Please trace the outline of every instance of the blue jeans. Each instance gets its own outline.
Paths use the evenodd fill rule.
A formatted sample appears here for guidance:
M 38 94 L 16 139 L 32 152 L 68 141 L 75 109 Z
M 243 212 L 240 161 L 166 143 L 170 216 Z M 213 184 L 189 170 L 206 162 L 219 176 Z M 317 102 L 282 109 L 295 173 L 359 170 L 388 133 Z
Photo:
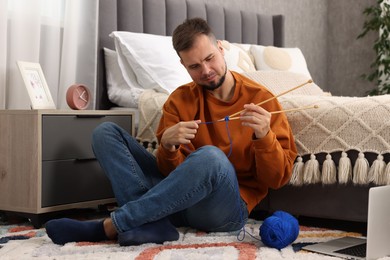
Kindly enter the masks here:
M 230 231 L 239 230 L 245 223 L 248 217 L 248 211 L 245 203 L 240 196 L 236 174 L 233 166 L 221 150 L 213 146 L 203 146 L 189 155 L 186 160 L 165 178 L 159 171 L 157 165 L 156 158 L 123 129 L 113 123 L 105 122 L 95 129 L 92 139 L 92 146 L 97 159 L 110 181 L 119 207 L 110 215 L 118 232 L 124 232 L 140 225 L 167 217 L 175 226 L 187 226 L 205 231 Z

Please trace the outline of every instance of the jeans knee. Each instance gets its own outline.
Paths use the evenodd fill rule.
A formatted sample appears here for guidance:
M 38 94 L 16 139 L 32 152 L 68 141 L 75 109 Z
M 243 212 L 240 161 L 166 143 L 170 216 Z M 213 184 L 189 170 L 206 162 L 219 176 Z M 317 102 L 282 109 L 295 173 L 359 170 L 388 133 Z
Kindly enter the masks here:
M 199 171 L 209 175 L 214 175 L 214 174 L 218 175 L 222 173 L 224 174 L 229 172 L 234 173 L 235 171 L 233 166 L 223 151 L 215 146 L 208 145 L 200 148 L 192 154 L 190 155 L 195 157 L 193 158 L 196 165 L 200 168 L 207 169 L 204 171 Z
M 195 153 L 195 154 L 201 158 L 198 159 L 206 161 L 211 164 L 217 164 L 230 162 L 225 154 L 222 150 L 217 147 L 211 145 L 207 145 L 198 149 Z
M 100 142 L 104 141 L 107 134 L 112 133 L 114 132 L 116 128 L 116 124 L 111 122 L 103 122 L 94 129 L 92 133 L 92 145 L 95 146 L 99 144 Z

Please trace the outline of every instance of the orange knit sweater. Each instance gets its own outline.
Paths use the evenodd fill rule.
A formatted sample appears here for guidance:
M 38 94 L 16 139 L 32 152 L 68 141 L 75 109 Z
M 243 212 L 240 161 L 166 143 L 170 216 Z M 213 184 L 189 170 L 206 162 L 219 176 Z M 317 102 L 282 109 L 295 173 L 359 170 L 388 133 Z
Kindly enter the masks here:
M 267 135 L 260 139 L 255 139 L 251 128 L 241 126 L 240 120 L 229 121 L 228 125 L 232 142 L 232 152 L 229 158 L 235 168 L 240 188 L 240 194 L 247 204 L 249 212 L 266 196 L 269 188 L 275 189 L 279 188 L 288 182 L 291 176 L 293 164 L 297 153 L 291 129 L 284 113 L 271 115 L 271 129 Z M 194 83 L 190 83 L 180 87 L 171 94 L 163 107 L 163 114 L 157 130 L 157 136 L 159 143 L 164 132 L 168 128 L 181 121 L 189 121 L 199 119 L 203 122 L 214 121 L 242 110 L 244 105 L 250 103 L 256 104 L 273 96 L 266 88 L 240 74 L 232 72 L 236 82 L 234 97 L 228 102 L 220 101 L 200 86 Z M 157 155 L 158 167 L 163 174 L 167 175 L 183 162 L 189 153 L 188 149 L 194 150 L 205 145 L 213 145 L 220 148 L 225 154 L 229 154 L 230 144 L 226 127 L 226 121 L 212 124 L 200 124 L 195 139 L 186 147 L 182 146 L 173 153 L 159 145 Z M 278 101 L 274 99 L 261 106 L 268 111 L 278 111 L 282 109 Z

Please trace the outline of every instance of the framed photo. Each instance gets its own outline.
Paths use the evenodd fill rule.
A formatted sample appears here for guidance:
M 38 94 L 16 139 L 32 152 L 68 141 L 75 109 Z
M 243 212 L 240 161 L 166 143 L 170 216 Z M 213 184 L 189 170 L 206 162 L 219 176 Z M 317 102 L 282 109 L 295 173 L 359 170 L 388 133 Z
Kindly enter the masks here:
M 49 89 L 44 76 L 43 72 L 39 63 L 35 63 L 19 61 L 17 63 L 23 79 L 29 95 L 31 102 L 31 109 L 54 109 L 56 108 Z

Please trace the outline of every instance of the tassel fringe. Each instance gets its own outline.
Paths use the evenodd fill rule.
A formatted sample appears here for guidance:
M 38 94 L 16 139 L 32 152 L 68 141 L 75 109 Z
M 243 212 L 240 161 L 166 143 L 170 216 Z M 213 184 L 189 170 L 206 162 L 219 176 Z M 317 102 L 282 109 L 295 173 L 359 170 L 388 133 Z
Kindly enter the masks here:
M 320 169 L 320 165 L 314 154 L 310 154 L 310 159 L 304 162 L 302 157 L 300 155 L 294 164 L 292 171 L 292 176 L 290 180 L 290 184 L 296 186 L 300 186 L 304 184 L 313 184 L 318 183 L 329 184 L 333 184 L 337 183 L 342 184 L 347 184 L 351 182 L 356 185 L 366 185 L 370 183 L 377 185 L 390 185 L 390 162 L 386 163 L 382 154 L 379 154 L 376 159 L 372 164 L 371 167 L 363 152 L 359 153 L 354 165 L 352 163 L 346 152 L 342 152 L 337 166 L 333 159 L 331 154 L 327 154 L 325 159 L 322 165 L 322 169 Z
M 311 159 L 307 161 L 304 166 L 304 173 L 303 180 L 304 184 L 312 184 L 319 183 L 321 180 L 321 174 L 319 166 L 319 163 L 314 154 L 311 154 L 310 158 Z
M 368 174 L 369 178 L 369 181 L 377 185 L 386 185 L 387 180 L 386 180 L 385 176 L 385 172 L 386 164 L 383 160 L 383 156 L 382 155 L 378 155 L 376 160 L 373 163 L 370 169 Z
M 339 161 L 338 174 L 338 180 L 340 184 L 346 184 L 352 181 L 352 165 L 351 161 L 346 152 L 342 152 L 341 157 Z
M 363 185 L 368 183 L 368 176 L 369 164 L 366 158 L 365 157 L 364 153 L 360 152 L 356 161 L 355 165 L 353 169 L 353 183 L 359 185 Z
M 314 184 L 322 182 L 324 184 L 334 184 L 338 182 L 340 184 L 346 184 L 352 181 L 353 184 L 360 185 L 367 185 L 368 183 L 372 183 L 376 185 L 390 185 L 390 162 L 386 163 L 382 154 L 379 154 L 376 159 L 372 164 L 371 167 L 363 152 L 359 153 L 354 166 L 352 166 L 352 163 L 346 152 L 342 152 L 341 157 L 338 163 L 338 168 L 332 158 L 331 154 L 327 154 L 322 166 L 320 170 L 320 165 L 314 154 L 311 154 L 308 161 L 304 162 L 302 157 L 298 156 L 293 166 L 290 184 L 294 186 L 301 186 L 305 184 Z M 148 143 L 146 147 L 140 140 L 140 144 L 144 145 L 145 149 L 156 157 L 158 149 L 154 148 L 152 143 Z
M 147 151 L 153 154 L 154 149 L 152 143 L 148 143 L 148 147 L 146 149 Z
M 337 182 L 337 175 L 336 177 L 337 170 L 336 165 L 333 160 L 331 155 L 327 153 L 326 158 L 326 159 L 323 164 L 322 171 L 322 183 L 325 184 L 333 184 Z
M 304 169 L 304 165 L 303 160 L 301 156 L 299 156 L 294 164 L 292 171 L 292 176 L 290 180 L 290 184 L 296 186 L 301 186 L 303 183 Z
M 384 173 L 386 181 L 386 185 L 390 185 L 390 162 L 389 162 L 386 167 L 385 169 L 385 173 Z
M 139 139 L 139 143 L 143 146 L 145 147 L 146 151 L 147 151 L 153 155 L 156 156 L 157 152 L 158 148 L 157 150 L 157 145 L 156 143 L 156 148 L 154 148 L 152 143 L 148 142 L 147 146 L 141 141 Z

